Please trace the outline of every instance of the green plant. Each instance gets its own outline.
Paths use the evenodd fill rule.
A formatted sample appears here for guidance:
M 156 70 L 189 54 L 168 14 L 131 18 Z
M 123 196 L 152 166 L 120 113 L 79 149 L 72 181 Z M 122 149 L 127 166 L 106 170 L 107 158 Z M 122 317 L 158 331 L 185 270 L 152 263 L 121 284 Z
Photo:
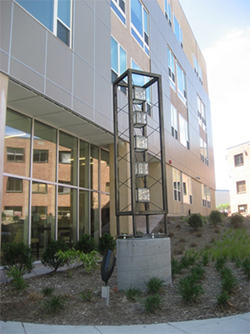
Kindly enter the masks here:
M 250 277 L 250 258 L 247 258 L 241 262 L 241 266 L 249 281 Z
M 91 302 L 93 296 L 93 292 L 91 290 L 88 289 L 84 290 L 81 294 L 82 300 L 85 302 Z
M 100 253 L 100 254 L 104 254 L 105 250 L 109 250 L 113 251 L 114 250 L 116 246 L 116 242 L 113 237 L 113 236 L 107 233 L 106 233 L 101 237 L 99 239 L 98 245 L 98 249 Z
M 202 266 L 202 265 L 198 264 L 200 265 L 197 265 L 191 268 L 190 273 L 192 277 L 195 281 L 199 281 L 203 278 L 205 271 L 205 270 Z
M 151 313 L 155 313 L 157 309 L 159 309 L 162 301 L 159 295 L 160 294 L 153 294 L 155 295 L 151 295 L 147 296 L 147 297 L 144 302 L 144 306 L 146 311 Z
M 215 226 L 219 223 L 223 222 L 222 221 L 221 213 L 220 212 L 216 210 L 212 210 L 210 213 L 209 218 L 210 223 Z
M 242 214 L 238 213 L 233 213 L 230 218 L 231 223 L 234 228 L 237 228 L 242 227 L 244 220 L 244 218 Z
M 202 265 L 205 266 L 209 263 L 209 256 L 206 252 L 204 255 L 203 253 L 202 261 Z
M 44 253 L 43 252 L 41 263 L 45 266 L 47 266 L 51 268 L 55 271 L 61 266 L 64 266 L 65 262 L 60 258 L 59 257 L 57 253 L 60 251 L 64 251 L 68 250 L 68 247 L 65 241 L 61 240 L 55 240 L 57 241 L 51 240 L 49 245 Z
M 48 313 L 55 313 L 63 309 L 65 301 L 63 299 L 59 294 L 58 296 L 54 296 L 48 299 L 45 299 L 43 302 L 44 305 L 47 310 Z
M 228 291 L 223 290 L 221 294 L 217 297 L 217 301 L 218 305 L 223 306 L 227 304 L 229 299 L 230 299 L 230 297 L 227 292 Z
M 10 276 L 13 280 L 12 282 L 16 289 L 20 290 L 24 290 L 28 285 L 25 281 L 23 277 L 22 276 L 22 272 L 16 267 L 11 267 L 9 271 L 7 273 L 7 277 L 10 278 Z
M 198 228 L 203 226 L 203 223 L 201 214 L 197 213 L 195 213 L 190 216 L 189 216 L 188 220 L 188 224 L 194 229 L 197 230 Z
M 222 277 L 222 284 L 223 290 L 227 292 L 228 293 L 232 293 L 234 288 L 236 287 L 237 283 L 235 278 L 232 274 L 231 270 L 228 268 L 222 268 L 220 272 Z
M 173 277 L 175 274 L 179 274 L 181 271 L 182 267 L 180 263 L 175 259 L 173 259 L 175 258 L 171 259 L 171 263 L 172 275 Z
M 198 297 L 199 295 L 203 293 L 203 290 L 201 285 L 196 282 L 196 278 L 194 276 L 190 275 L 186 277 L 185 277 L 180 280 L 178 285 L 179 289 L 181 295 L 183 300 L 188 301 L 195 301 Z
M 216 261 L 215 266 L 216 270 L 219 271 L 223 268 L 226 262 L 226 259 L 223 257 L 218 257 Z
M 161 289 L 164 283 L 164 280 L 158 277 L 154 276 L 155 277 L 152 277 L 146 282 L 145 283 L 148 289 L 148 293 L 150 294 L 154 294 L 159 292 Z
M 96 243 L 94 239 L 91 235 L 85 234 L 84 233 L 76 244 L 74 248 L 86 254 L 91 252 L 97 249 L 97 247 Z
M 32 248 L 26 245 L 22 242 L 18 243 L 12 242 L 14 243 L 4 243 L 2 249 L 2 263 L 5 267 L 6 270 L 9 271 L 13 268 L 17 269 L 14 271 L 12 271 L 15 275 L 20 274 L 20 276 L 22 276 L 27 273 L 31 272 L 32 268 L 33 268 L 32 259 Z
M 195 262 L 195 256 L 191 255 L 185 254 L 181 259 L 180 263 L 182 268 L 184 269 L 189 267 L 189 266 L 194 264 Z
M 46 296 L 50 296 L 52 293 L 54 289 L 53 287 L 46 287 L 42 289 L 43 295 Z
M 92 269 L 96 268 L 98 259 L 98 253 L 95 251 L 90 251 L 92 252 L 86 254 L 81 251 L 73 249 L 69 249 L 65 251 L 58 251 L 56 255 L 57 255 L 59 260 L 60 258 L 62 262 L 69 265 L 73 264 L 76 266 L 80 264 L 80 263 L 84 266 L 85 270 L 89 273 Z
M 129 301 L 135 301 L 136 297 L 136 296 L 140 296 L 141 295 L 141 291 L 140 290 L 136 288 L 130 287 L 130 288 L 126 290 L 126 296 Z

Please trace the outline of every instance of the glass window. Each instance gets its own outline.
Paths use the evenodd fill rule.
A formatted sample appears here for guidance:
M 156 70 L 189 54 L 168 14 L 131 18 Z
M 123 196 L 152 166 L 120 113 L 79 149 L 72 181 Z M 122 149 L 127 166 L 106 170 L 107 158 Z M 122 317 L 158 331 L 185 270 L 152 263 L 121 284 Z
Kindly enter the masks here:
M 28 240 L 29 202 L 28 203 L 29 195 L 29 181 L 21 179 L 11 177 L 3 176 L 3 188 L 0 190 L 3 191 L 2 207 L 1 230 L 1 238 L 2 244 L 8 242 L 23 242 L 27 244 Z
M 245 181 L 240 181 L 236 182 L 237 193 L 242 193 L 246 192 L 246 181 L 244 180 Z
M 7 110 L 6 118 L 5 135 L 5 146 L 6 158 L 4 165 L 4 172 L 12 174 L 25 176 L 28 177 L 30 172 L 30 147 L 31 125 L 31 119 L 13 111 Z
M 56 173 L 56 151 L 57 133 L 56 129 L 53 128 L 37 121 L 35 121 L 34 126 L 33 152 L 33 177 L 39 179 L 50 181 L 54 182 Z
M 197 60 L 194 54 L 193 56 L 193 64 L 195 73 L 198 75 L 198 65 Z
M 179 119 L 180 137 L 180 141 L 182 145 L 189 149 L 189 138 L 188 123 L 179 113 Z
M 198 114 L 198 118 L 199 124 L 206 133 L 206 123 L 205 106 L 204 104 L 198 95 L 197 96 L 197 104 Z
M 89 192 L 87 191 L 80 190 L 79 193 L 79 237 L 80 237 L 84 234 L 90 234 L 89 223 Z
M 71 190 L 66 195 L 58 192 L 58 239 L 63 240 L 71 247 L 77 239 L 77 215 L 78 217 L 77 208 L 77 189 L 68 188 Z
M 177 115 L 177 111 L 175 107 L 171 104 L 171 132 L 172 136 L 176 139 L 178 139 L 178 126 Z
M 241 166 L 245 164 L 244 163 L 243 153 L 239 154 L 238 154 L 234 156 L 234 161 L 235 167 Z
M 198 63 L 198 73 L 200 82 L 203 83 L 202 71 L 200 66 Z
M 182 30 L 174 14 L 174 31 L 177 39 L 181 46 L 182 47 L 183 47 L 183 43 Z
M 52 32 L 61 40 L 67 45 L 70 46 L 71 42 L 70 43 L 71 21 L 71 0 L 36 0 L 32 1 L 28 0 L 17 0 L 18 3 L 40 22 Z
M 185 74 L 182 69 L 177 62 L 177 74 L 178 90 L 178 94 L 179 98 L 183 101 L 184 104 L 186 104 L 186 100 L 187 96 L 186 91 L 186 81 Z
M 126 52 L 116 40 L 112 37 L 111 38 L 111 78 L 112 82 L 127 69 L 127 56 Z
M 32 183 L 32 193 L 47 193 L 47 184 L 34 181 Z
M 182 174 L 182 178 L 183 192 L 183 202 L 188 204 L 192 204 L 192 184 L 191 177 L 187 176 L 186 174 Z
M 180 175 L 180 171 L 177 170 L 173 168 L 173 188 L 174 200 L 177 201 L 181 201 L 181 192 Z
M 98 147 L 92 146 L 91 147 L 90 167 L 90 174 L 91 189 L 99 190 L 99 151 Z
M 23 192 L 23 180 L 21 179 L 10 177 L 8 177 L 8 180 L 6 190 L 8 192 Z
M 165 15 L 171 27 L 172 23 L 172 20 L 171 9 L 170 5 L 167 0 L 165 0 Z
M 80 143 L 80 147 L 79 166 L 79 174 L 80 172 L 79 179 L 79 186 L 85 188 L 89 188 L 89 144 L 81 140 Z
M 241 204 L 243 205 L 238 205 L 238 212 L 244 215 L 248 213 L 248 208 L 247 204 Z
M 77 185 L 77 168 L 78 162 L 77 164 L 78 159 L 77 144 L 77 138 L 74 137 L 62 132 L 59 132 L 59 158 L 58 175 L 58 179 L 60 179 L 62 183 L 65 183 L 73 185 Z
M 126 23 L 126 17 L 125 12 L 126 14 L 125 7 L 125 0 L 111 0 L 111 7 L 116 14 L 125 25 Z
M 172 53 L 168 47 L 168 72 L 170 81 L 170 85 L 175 91 L 175 62 L 174 57 Z
M 201 186 L 202 188 L 202 205 L 203 207 L 207 207 L 210 208 L 211 206 L 211 201 L 210 188 L 205 185 L 202 184 Z
M 100 219 L 99 214 L 99 196 L 97 192 L 91 192 L 91 236 L 96 240 L 94 241 L 98 241 L 99 233 L 99 223 Z
M 148 19 L 148 13 L 139 0 L 134 0 L 132 1 L 131 2 L 131 33 L 147 54 L 149 54 L 149 40 Z
M 23 148 L 7 147 L 7 161 L 20 162 L 24 162 L 24 150 Z

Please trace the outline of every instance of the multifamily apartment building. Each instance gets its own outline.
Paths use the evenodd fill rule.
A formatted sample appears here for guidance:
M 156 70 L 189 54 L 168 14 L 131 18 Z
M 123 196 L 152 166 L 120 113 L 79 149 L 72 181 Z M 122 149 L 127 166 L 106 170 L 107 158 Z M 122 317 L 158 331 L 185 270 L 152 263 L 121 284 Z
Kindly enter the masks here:
M 246 142 L 229 148 L 227 150 L 227 158 L 229 174 L 230 186 L 230 197 L 231 213 L 235 213 L 238 212 L 245 216 L 249 215 L 250 211 L 250 142 Z
M 205 61 L 178 0 L 55 0 L 39 1 L 11 0 L 1 2 L 1 56 L 0 81 L 1 103 L 0 138 L 1 156 L 0 163 L 1 185 L 1 242 L 24 241 L 42 252 L 51 239 L 61 238 L 72 244 L 84 233 L 90 234 L 96 239 L 107 231 L 116 236 L 116 224 L 114 194 L 114 139 L 112 81 L 129 68 L 160 74 L 162 78 L 166 161 L 168 215 L 184 215 L 197 212 L 207 216 L 215 206 L 215 178 L 210 105 Z M 154 113 L 150 111 L 148 117 L 154 119 Z M 118 94 L 127 94 L 121 89 Z

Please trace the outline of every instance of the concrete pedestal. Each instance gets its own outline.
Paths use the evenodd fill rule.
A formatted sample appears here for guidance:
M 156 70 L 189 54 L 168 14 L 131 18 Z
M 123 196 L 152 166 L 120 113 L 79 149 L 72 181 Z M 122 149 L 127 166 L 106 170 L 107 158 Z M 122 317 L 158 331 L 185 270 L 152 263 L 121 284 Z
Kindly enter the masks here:
M 150 278 L 155 276 L 163 279 L 165 284 L 171 284 L 172 280 L 171 273 L 171 257 L 170 238 L 132 238 L 130 239 L 117 239 L 116 243 L 117 255 L 117 270 L 118 290 L 125 290 L 131 287 L 137 288 L 141 290 L 146 290 L 146 283 Z

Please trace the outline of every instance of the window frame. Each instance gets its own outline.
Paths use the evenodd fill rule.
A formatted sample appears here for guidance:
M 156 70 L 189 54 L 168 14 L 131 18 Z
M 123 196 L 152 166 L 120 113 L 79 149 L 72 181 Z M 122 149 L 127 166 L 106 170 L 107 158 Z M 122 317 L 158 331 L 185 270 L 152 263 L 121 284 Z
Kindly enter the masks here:
M 179 113 L 179 121 L 180 143 L 189 150 L 190 148 L 189 130 L 188 126 L 189 122 Z
M 18 178 L 14 177 L 8 177 L 6 187 L 6 193 L 23 193 L 23 179 Z M 9 186 L 13 185 L 13 190 L 12 187 Z M 17 186 L 18 184 L 18 188 Z
M 38 182 L 33 180 L 32 183 L 32 194 L 47 194 L 47 191 L 48 187 L 47 183 L 43 182 Z M 33 185 L 38 187 L 37 188 L 36 190 L 33 189 Z M 40 186 L 45 186 L 43 190 L 42 187 L 40 190 Z
M 171 104 L 170 109 L 171 107 L 171 133 L 174 138 L 178 140 L 178 113 L 176 108 Z
M 181 47 L 183 48 L 183 37 L 182 30 L 178 21 L 175 15 L 176 14 L 173 14 L 174 30 L 175 35 Z
M 165 16 L 170 26 L 171 28 L 172 26 L 172 20 L 171 7 L 168 1 L 169 0 L 165 0 L 164 3 L 165 12 Z
M 149 13 L 143 4 L 140 0 L 139 0 L 135 0 L 130 2 L 130 32 L 131 34 L 142 48 L 149 57 L 149 49 L 150 51 L 149 42 L 149 37 L 150 39 L 149 30 L 149 21 L 148 17 Z M 141 20 L 140 25 L 141 23 L 141 29 L 142 33 L 138 30 L 135 24 L 135 21 L 133 24 L 132 20 L 133 18 L 132 7 L 132 3 L 136 3 L 134 2 L 136 1 L 139 3 L 141 7 L 141 11 L 140 16 Z M 145 13 L 146 15 L 146 20 L 145 17 Z M 147 20 L 147 22 L 144 21 Z M 146 36 L 147 38 L 144 37 Z
M 185 105 L 187 104 L 187 98 L 186 81 L 186 77 L 185 73 L 182 68 L 179 64 L 180 63 L 176 62 L 177 76 L 178 95 L 178 96 Z
M 244 166 L 244 157 L 243 153 L 239 153 L 239 154 L 234 155 L 234 166 L 237 167 Z M 238 160 L 240 160 L 239 164 L 237 161 L 236 162 L 237 158 L 243 158 Z
M 176 91 L 176 76 L 175 63 L 175 59 L 174 55 L 168 46 L 168 74 L 170 82 L 170 85 L 173 90 Z
M 238 194 L 242 194 L 246 193 L 246 180 L 241 180 L 243 181 L 237 181 L 236 184 L 236 193 Z
M 7 153 L 6 151 L 7 155 L 7 162 L 15 162 L 20 163 L 25 162 L 25 150 L 24 148 L 12 147 L 7 147 Z M 19 156 L 22 156 L 22 160 L 17 160 L 18 155 Z M 12 161 L 11 159 L 10 161 L 9 156 L 12 156 L 13 155 L 13 156 L 14 158 Z M 23 154 L 18 154 L 18 150 Z M 12 152 L 9 152 L 9 150 L 13 150 L 13 153 L 13 154 L 12 153 Z
M 173 184 L 173 200 L 177 202 L 181 202 L 181 172 L 178 170 L 174 168 L 172 170 Z
M 125 26 L 126 24 L 126 4 L 125 0 L 111 0 L 110 4 L 113 11 L 118 17 L 122 22 Z M 120 5 L 121 2 L 124 3 L 124 8 L 125 10 L 122 9 Z
M 49 161 L 49 150 L 35 149 L 33 149 L 33 163 L 48 163 Z M 41 158 L 41 154 L 44 154 L 42 153 L 46 153 L 47 158 L 46 160 L 42 160 Z M 38 152 L 39 156 L 39 160 L 37 161 L 34 160 L 35 154 L 35 153 L 37 154 Z

